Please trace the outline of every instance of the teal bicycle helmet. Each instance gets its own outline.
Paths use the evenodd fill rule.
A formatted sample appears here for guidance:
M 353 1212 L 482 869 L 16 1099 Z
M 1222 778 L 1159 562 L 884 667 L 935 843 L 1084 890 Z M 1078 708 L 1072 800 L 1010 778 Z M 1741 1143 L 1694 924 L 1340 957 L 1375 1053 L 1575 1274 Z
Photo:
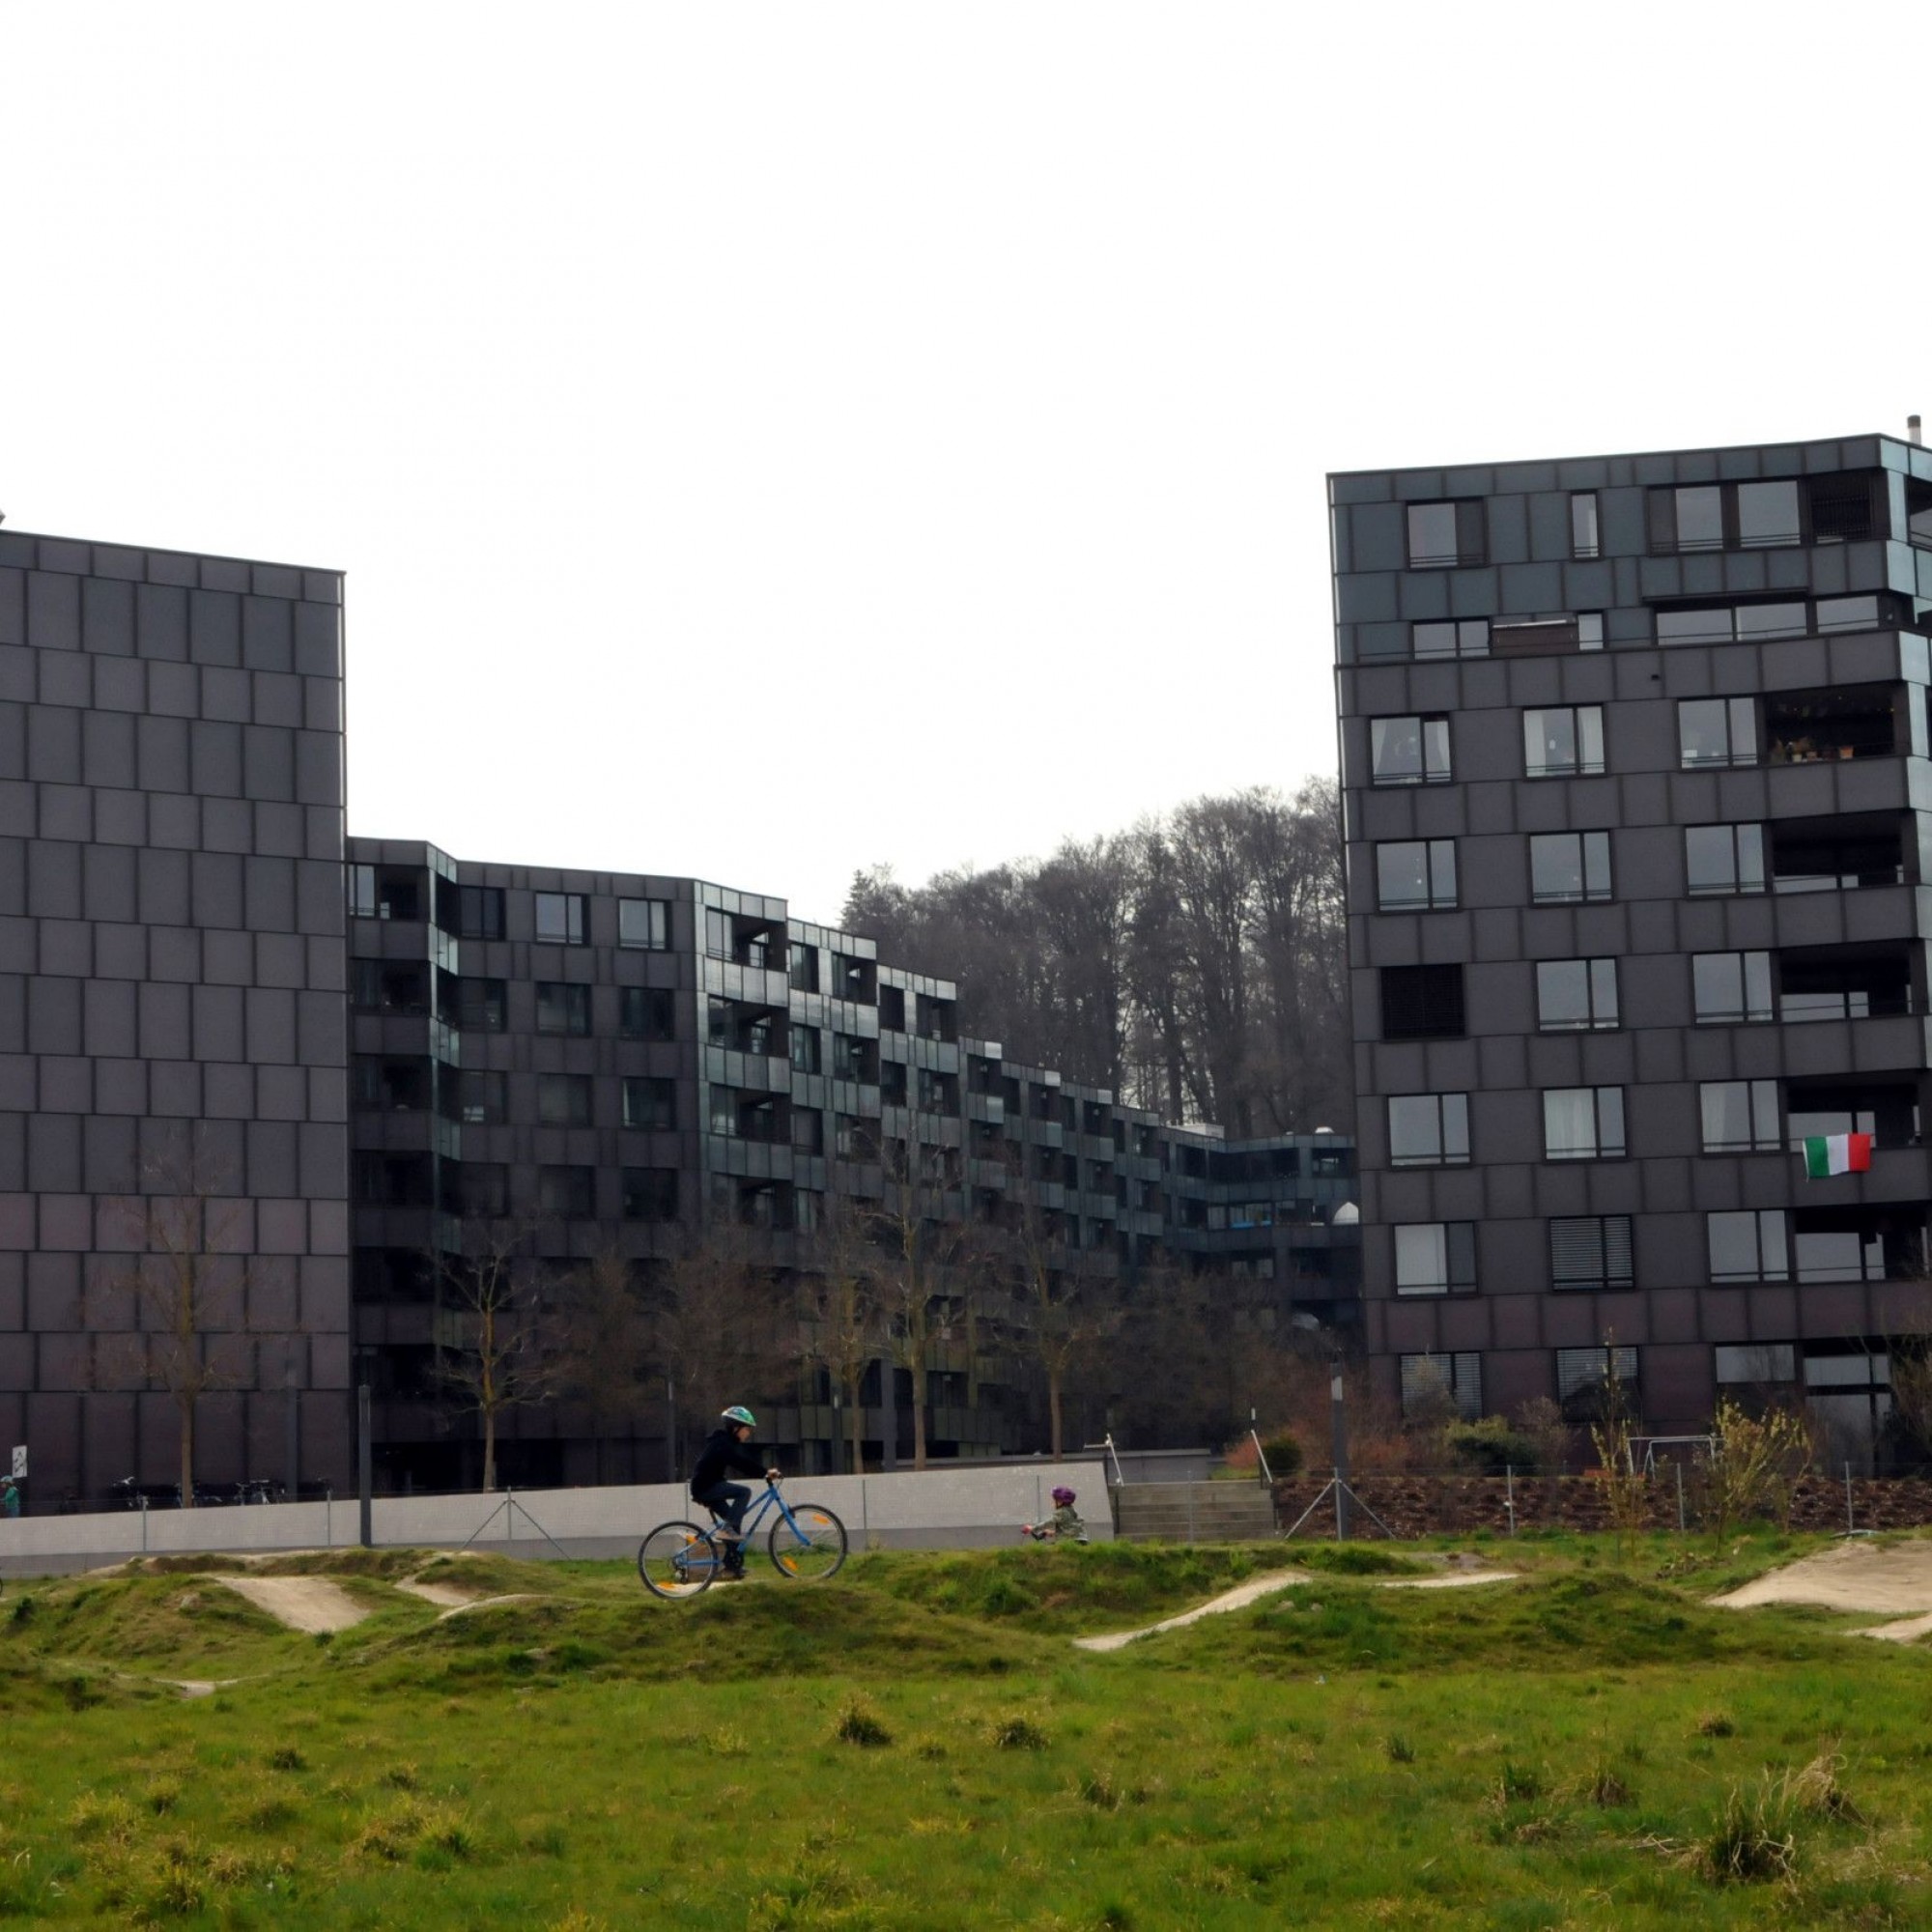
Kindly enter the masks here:
M 755 1418 L 750 1410 L 742 1406 L 733 1405 L 722 1410 L 722 1419 L 726 1422 L 755 1428 Z

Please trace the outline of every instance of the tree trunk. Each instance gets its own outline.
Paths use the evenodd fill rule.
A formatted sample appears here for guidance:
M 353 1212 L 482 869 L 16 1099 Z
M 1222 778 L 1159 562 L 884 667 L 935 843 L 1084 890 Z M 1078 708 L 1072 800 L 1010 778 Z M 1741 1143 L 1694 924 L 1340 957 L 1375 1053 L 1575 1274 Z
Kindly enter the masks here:
M 862 1378 L 855 1376 L 847 1380 L 845 1388 L 846 1408 L 851 1457 L 851 1474 L 864 1475 L 863 1447 L 864 1416 L 861 1401 Z
M 194 1507 L 193 1468 L 194 1464 L 194 1406 L 192 1400 L 185 1400 L 181 1406 L 181 1460 L 180 1482 L 181 1506 L 185 1509 Z
M 1062 1458 L 1064 1445 L 1063 1408 L 1063 1378 L 1059 1371 L 1050 1369 L 1048 1377 L 1051 1456 L 1056 1462 Z
M 917 1471 L 927 1467 L 926 1441 L 926 1375 L 923 1360 L 911 1369 L 914 1443 L 913 1466 Z
M 496 1417 L 494 1411 L 486 1411 L 484 1415 L 484 1448 L 482 1488 L 486 1492 L 494 1492 L 497 1486 L 496 1432 Z

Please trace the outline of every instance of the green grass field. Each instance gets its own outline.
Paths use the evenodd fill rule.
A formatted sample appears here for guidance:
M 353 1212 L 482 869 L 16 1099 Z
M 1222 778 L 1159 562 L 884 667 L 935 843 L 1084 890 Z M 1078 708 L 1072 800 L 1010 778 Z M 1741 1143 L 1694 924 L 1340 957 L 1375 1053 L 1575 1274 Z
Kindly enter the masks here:
M 927 1927 L 1902 1925 L 1932 1922 L 1932 1662 L 1921 1649 L 1849 1639 L 1856 1619 L 1799 1609 L 1719 1611 L 1702 1599 L 1813 1546 L 1762 1534 L 1720 1550 L 1658 1538 L 1622 1562 L 1608 1542 L 1565 1536 L 1479 1546 L 1521 1580 L 1444 1592 L 1379 1588 L 1445 1548 L 1030 1548 L 961 1555 L 867 1554 L 824 1586 L 779 1580 L 758 1555 L 754 1582 L 675 1606 L 652 1601 L 621 1565 L 533 1565 L 393 1551 L 287 1561 L 340 1579 L 374 1614 L 329 1639 L 293 1634 L 208 1577 L 208 1561 L 21 1585 L 0 1594 L 0 1919 L 271 1927 Z M 1068 1638 L 1151 1622 L 1293 1557 L 1318 1576 L 1254 1606 L 1105 1655 L 1074 1651 Z M 428 1566 L 431 1577 L 529 1599 L 447 1618 L 393 1586 Z M 190 1699 L 170 1680 L 238 1680 Z

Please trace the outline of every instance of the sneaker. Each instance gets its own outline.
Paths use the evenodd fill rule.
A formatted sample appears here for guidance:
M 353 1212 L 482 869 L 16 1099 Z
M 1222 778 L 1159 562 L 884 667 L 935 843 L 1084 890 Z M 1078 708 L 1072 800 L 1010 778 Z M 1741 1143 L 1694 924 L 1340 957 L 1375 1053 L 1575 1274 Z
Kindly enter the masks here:
M 729 1543 L 738 1543 L 743 1541 L 743 1532 L 719 1523 L 711 1532 L 714 1541 Z

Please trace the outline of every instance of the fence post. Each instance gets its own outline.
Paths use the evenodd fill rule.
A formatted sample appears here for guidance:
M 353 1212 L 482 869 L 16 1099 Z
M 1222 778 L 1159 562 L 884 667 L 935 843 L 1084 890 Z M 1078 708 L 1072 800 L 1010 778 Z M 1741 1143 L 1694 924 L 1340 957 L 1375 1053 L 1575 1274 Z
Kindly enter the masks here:
M 1509 1533 L 1513 1538 L 1517 1531 L 1517 1520 L 1513 1489 L 1513 1465 L 1506 1463 L 1506 1508 L 1509 1523 Z
M 1683 1470 L 1683 1463 L 1679 1461 L 1674 1463 L 1676 1480 L 1678 1523 L 1681 1535 L 1686 1532 L 1686 1512 Z
M 1849 1459 L 1844 1463 L 1847 1518 L 1847 1536 L 1856 1534 L 1851 1472 Z

